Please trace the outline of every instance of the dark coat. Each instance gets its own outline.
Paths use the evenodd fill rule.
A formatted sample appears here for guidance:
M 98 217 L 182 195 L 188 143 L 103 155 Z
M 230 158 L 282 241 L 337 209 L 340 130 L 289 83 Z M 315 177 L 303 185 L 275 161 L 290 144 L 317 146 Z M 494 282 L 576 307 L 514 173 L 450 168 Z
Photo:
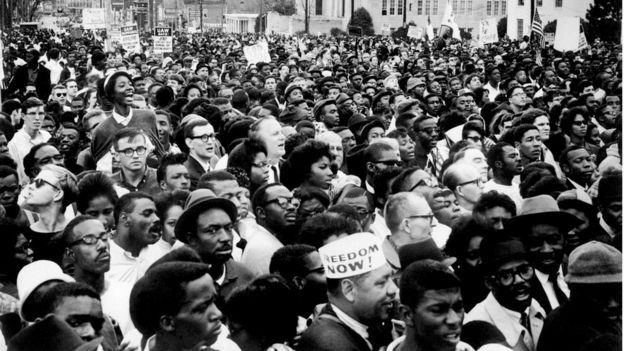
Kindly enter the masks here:
M 330 305 L 328 303 L 323 309 L 320 314 L 302 335 L 301 339 L 299 343 L 298 351 L 333 351 L 337 350 L 344 351 L 371 351 L 366 341 L 358 334 L 339 320 Z
M 226 271 L 225 278 L 223 282 L 220 286 L 219 293 L 226 301 L 229 296 L 237 287 L 244 286 L 250 283 L 255 277 L 251 271 L 244 265 L 231 259 L 225 263 Z M 212 279 L 218 279 L 218 277 Z
M 190 186 L 191 191 L 196 189 L 198 182 L 202 175 L 206 173 L 201 165 L 197 160 L 190 156 L 189 156 L 183 165 L 187 168 L 191 185 Z
M 51 92 L 50 70 L 43 65 L 39 64 L 37 76 L 35 80 L 35 85 L 38 97 L 43 101 L 47 101 Z M 13 93 L 17 91 L 24 93 L 26 85 L 28 82 L 28 65 L 24 65 L 17 68 L 14 75 L 9 84 L 8 92 Z
M 553 310 L 545 291 L 538 278 L 534 275 L 531 281 L 531 297 L 538 301 L 543 308 L 547 315 Z M 565 301 L 559 301 L 560 306 L 561 305 L 568 301 L 567 300 Z
M 566 351 L 579 351 L 587 349 L 587 345 L 606 335 L 611 335 L 620 340 L 618 344 L 621 345 L 621 328 L 614 323 L 599 315 L 594 311 L 590 311 L 582 304 L 571 301 L 554 310 L 548 316 L 545 321 L 537 346 L 537 351 L 565 350 Z

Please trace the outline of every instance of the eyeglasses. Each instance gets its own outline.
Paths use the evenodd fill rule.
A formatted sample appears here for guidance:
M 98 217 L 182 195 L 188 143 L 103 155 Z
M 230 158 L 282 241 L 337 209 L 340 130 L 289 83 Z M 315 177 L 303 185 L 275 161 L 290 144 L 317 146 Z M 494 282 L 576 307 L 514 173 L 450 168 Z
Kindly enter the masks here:
M 289 204 L 293 205 L 296 208 L 298 208 L 301 202 L 300 199 L 293 197 L 278 197 L 274 199 L 266 201 L 263 206 L 265 206 L 269 204 L 274 203 L 276 204 L 283 209 L 287 209 Z
M 32 184 L 34 184 L 36 188 L 39 188 L 46 184 L 50 185 L 51 186 L 56 189 L 59 189 L 59 187 L 41 178 L 37 178 L 32 181 Z
M 583 120 L 579 121 L 574 121 L 573 124 L 579 126 L 584 125 L 588 125 L 588 122 L 586 120 Z
M 252 163 L 252 166 L 259 168 L 266 169 L 270 169 L 271 165 L 267 162 L 262 162 L 258 163 Z
M 56 93 L 56 96 L 59 97 L 67 96 L 67 93 Z
M 191 139 L 200 139 L 202 142 L 207 143 L 208 141 L 212 139 L 213 140 L 216 138 L 214 133 L 212 134 L 206 134 L 199 136 L 192 136 Z
M 480 187 L 481 186 L 483 182 L 482 182 L 481 178 L 476 178 L 476 179 L 469 181 L 457 184 L 459 185 L 457 186 L 462 186 L 474 183 L 475 184 Z
M 481 141 L 483 139 L 479 136 L 474 136 L 470 137 L 466 137 L 467 140 L 471 140 L 476 143 Z
M 518 276 L 526 282 L 534 276 L 534 270 L 532 266 L 528 265 L 522 265 L 514 269 L 502 270 L 494 274 L 495 278 L 498 280 L 501 285 L 505 286 L 509 286 L 513 284 L 515 276 Z
M 117 150 L 118 153 L 123 154 L 128 157 L 132 157 L 135 152 L 136 152 L 137 155 L 140 156 L 146 153 L 147 148 L 142 146 L 141 146 L 134 149 L 130 148 L 122 150 Z
M 431 214 L 427 215 L 420 215 L 408 216 L 404 219 L 427 219 L 429 220 L 429 224 L 432 224 L 434 216 L 434 214 Z
M 212 225 L 204 229 L 202 229 L 202 233 L 211 234 L 209 235 L 214 235 L 223 230 L 227 233 L 231 233 L 234 229 L 234 225 L 231 223 L 223 225 Z
M 402 161 L 400 160 L 386 160 L 384 161 L 374 161 L 373 163 L 379 164 L 377 163 L 379 163 L 383 164 L 387 166 L 399 166 L 399 168 L 402 164 Z
M 99 240 L 100 240 L 105 243 L 106 243 L 110 240 L 112 236 L 112 233 L 113 232 L 110 231 L 103 233 L 100 235 L 96 235 L 90 234 L 83 237 L 68 244 L 69 248 L 78 244 L 82 244 L 90 246 L 96 245 Z

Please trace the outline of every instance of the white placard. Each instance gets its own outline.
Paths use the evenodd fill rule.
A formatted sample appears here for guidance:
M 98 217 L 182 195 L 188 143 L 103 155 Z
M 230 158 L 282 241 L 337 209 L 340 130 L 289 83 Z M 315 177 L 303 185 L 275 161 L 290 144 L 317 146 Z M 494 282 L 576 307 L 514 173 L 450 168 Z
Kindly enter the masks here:
M 494 43 L 499 41 L 498 34 L 497 26 L 497 22 L 495 18 L 489 18 L 480 21 L 479 26 L 479 45 L 482 46 L 486 44 Z
M 172 29 L 168 27 L 156 27 L 154 35 L 153 40 L 154 53 L 160 53 L 173 52 L 173 42 Z
M 261 41 L 256 44 L 250 46 L 246 46 L 242 49 L 247 60 L 248 64 L 255 64 L 259 62 L 270 62 L 271 60 L 268 48 L 268 43 L 265 41 Z
M 106 28 L 106 8 L 82 8 L 82 14 L 83 28 L 88 29 L 102 29 Z
M 134 52 L 141 53 L 141 48 L 139 39 L 138 30 L 136 25 L 132 25 L 128 26 L 121 26 L 121 43 L 124 49 L 129 52 Z

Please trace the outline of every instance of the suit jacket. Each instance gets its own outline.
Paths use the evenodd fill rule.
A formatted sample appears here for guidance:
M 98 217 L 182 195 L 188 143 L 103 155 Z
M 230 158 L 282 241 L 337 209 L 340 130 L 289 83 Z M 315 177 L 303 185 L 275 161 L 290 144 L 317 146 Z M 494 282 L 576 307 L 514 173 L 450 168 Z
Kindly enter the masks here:
M 322 310 L 320 314 L 302 335 L 297 351 L 333 351 L 337 350 L 344 351 L 371 351 L 365 339 L 338 319 L 330 304 L 327 304 Z
M 547 316 L 553 309 L 543 287 L 538 279 L 536 275 L 534 275 L 530 282 L 531 286 L 531 294 L 532 298 L 536 300 L 542 307 L 546 313 Z M 560 306 L 561 305 L 568 301 L 567 300 L 565 301 L 559 301 Z
M 43 65 L 39 64 L 37 76 L 35 80 L 35 85 L 38 97 L 43 101 L 47 101 L 51 92 L 50 70 Z M 9 84 L 8 92 L 13 93 L 18 90 L 22 94 L 24 91 L 29 79 L 28 74 L 28 65 L 26 64 L 17 68 L 14 75 Z
M 194 158 L 190 156 L 188 156 L 186 161 L 185 161 L 184 165 L 187 169 L 189 174 L 189 178 L 191 183 L 190 188 L 191 191 L 196 189 L 199 180 L 204 173 L 206 173 L 204 169 L 200 163 Z
M 255 276 L 253 274 L 247 267 L 240 263 L 230 259 L 225 263 L 226 269 L 225 277 L 223 282 L 220 286 L 219 295 L 226 300 L 232 292 L 237 287 L 246 285 L 253 280 Z M 215 280 L 219 278 L 216 276 Z

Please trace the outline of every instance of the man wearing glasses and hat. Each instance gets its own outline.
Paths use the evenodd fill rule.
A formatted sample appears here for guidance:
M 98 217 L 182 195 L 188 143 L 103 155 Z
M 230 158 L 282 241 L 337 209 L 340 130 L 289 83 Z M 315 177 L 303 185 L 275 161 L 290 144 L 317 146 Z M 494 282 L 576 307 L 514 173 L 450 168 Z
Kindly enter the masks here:
M 523 242 L 528 254 L 528 258 L 531 264 L 535 269 L 535 277 L 531 280 L 533 298 L 537 300 L 547 313 L 567 301 L 569 294 L 568 288 L 564 281 L 561 266 L 564 253 L 564 234 L 579 224 L 578 218 L 570 213 L 560 211 L 556 201 L 548 195 L 541 195 L 530 198 L 524 199 L 516 217 L 509 220 L 508 227 L 514 229 L 516 234 Z
M 501 331 L 509 345 L 515 350 L 535 351 L 537 342 L 541 332 L 546 314 L 541 306 L 531 295 L 531 281 L 535 272 L 528 259 L 528 255 L 522 243 L 518 240 L 513 238 L 506 232 L 500 232 L 495 235 L 486 236 L 481 243 L 480 249 L 482 262 L 481 266 L 485 279 L 486 286 L 491 290 L 484 300 L 476 305 L 465 317 L 464 324 L 474 321 L 484 321 L 494 325 Z

